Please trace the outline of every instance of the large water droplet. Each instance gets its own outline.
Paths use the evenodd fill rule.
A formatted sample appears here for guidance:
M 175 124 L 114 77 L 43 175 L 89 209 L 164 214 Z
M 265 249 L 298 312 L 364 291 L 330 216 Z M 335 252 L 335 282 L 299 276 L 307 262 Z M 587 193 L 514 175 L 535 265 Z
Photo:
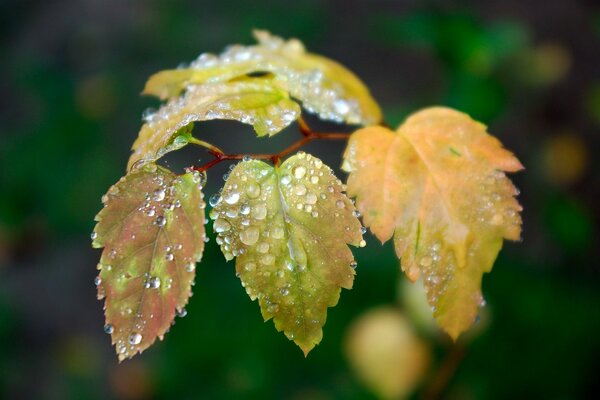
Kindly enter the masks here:
M 291 182 L 291 178 L 290 175 L 286 174 L 282 176 L 280 181 L 282 185 L 287 185 Z
M 213 227 L 215 231 L 215 232 L 219 233 L 227 231 L 231 228 L 231 226 L 228 221 L 225 220 L 221 218 L 218 219 L 214 221 Z
M 259 185 L 255 183 L 249 183 L 246 188 L 246 194 L 251 198 L 257 198 L 260 194 L 261 190 Z
M 129 344 L 134 345 L 138 345 L 141 343 L 142 339 L 142 335 L 139 333 L 133 333 L 129 336 L 128 340 Z
M 218 194 L 213 194 L 209 199 L 209 204 L 213 207 L 217 206 L 220 202 L 221 200 L 221 196 Z
M 114 331 L 114 327 L 110 324 L 106 324 L 103 329 L 105 333 L 110 334 L 112 334 Z
M 251 245 L 255 244 L 258 240 L 259 236 L 259 232 L 258 228 L 254 227 L 250 227 L 246 229 L 241 231 L 239 235 L 239 238 L 241 242 L 247 245 Z
M 159 189 L 153 192 L 153 200 L 156 201 L 161 201 L 165 198 L 166 194 L 166 193 L 165 189 Z
M 294 190 L 297 195 L 301 196 L 305 194 L 306 194 L 307 190 L 305 186 L 303 184 L 299 184 L 295 186 Z
M 235 192 L 231 192 L 225 196 L 225 202 L 231 205 L 237 203 L 240 197 L 239 193 Z
M 258 220 L 261 220 L 265 218 L 267 214 L 267 209 L 265 205 L 263 204 L 257 204 L 253 209 L 253 217 Z
M 303 166 L 298 166 L 293 169 L 293 174 L 296 179 L 301 179 L 305 176 L 306 172 L 306 168 Z
M 151 277 L 146 283 L 146 288 L 154 289 L 158 289 L 160 287 L 161 283 L 161 281 L 159 277 Z

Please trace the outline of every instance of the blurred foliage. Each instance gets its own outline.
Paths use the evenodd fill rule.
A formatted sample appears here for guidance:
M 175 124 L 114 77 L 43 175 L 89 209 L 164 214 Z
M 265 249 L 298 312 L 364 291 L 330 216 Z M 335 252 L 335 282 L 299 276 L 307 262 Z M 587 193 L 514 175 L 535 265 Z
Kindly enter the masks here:
M 287 339 L 260 321 L 258 306 L 248 300 L 230 264 L 225 264 L 214 242 L 208 243 L 188 312 L 164 341 L 134 361 L 117 364 L 107 336 L 102 333 L 103 315 L 93 283 L 98 252 L 90 249 L 89 236 L 102 194 L 121 174 L 144 109 L 158 103 L 138 96 L 147 77 L 157 70 L 174 67 L 204 51 L 218 51 L 227 43 L 251 43 L 250 28 L 264 28 L 285 37 L 298 36 L 310 50 L 338 59 L 357 73 L 371 88 L 374 96 L 384 105 L 387 121 L 394 126 L 418 107 L 440 103 L 466 111 L 483 122 L 521 159 L 527 170 L 515 177 L 524 207 L 524 242 L 504 248 L 491 274 L 483 277 L 483 292 L 488 303 L 478 334 L 463 338 L 461 359 L 443 334 L 416 326 L 416 333 L 432 348 L 431 365 L 415 395 L 435 393 L 440 381 L 445 398 L 590 398 L 600 389 L 596 366 L 600 353 L 599 237 L 600 155 L 600 8 L 592 1 L 541 4 L 514 0 L 467 2 L 437 1 L 399 2 L 238 1 L 200 2 L 188 0 L 117 1 L 61 0 L 52 2 L 8 0 L 0 3 L 0 119 L 0 381 L 0 398 L 211 398 L 374 399 L 377 391 L 356 377 L 344 354 L 343 345 L 349 326 L 371 308 L 394 304 L 414 323 L 412 307 L 403 297 L 398 264 L 389 245 L 381 247 L 369 237 L 369 252 L 357 251 L 358 273 L 354 289 L 343 293 L 338 306 L 329 314 L 323 342 L 306 359 Z M 264 146 L 239 124 L 207 124 L 200 128 L 206 139 L 220 146 Z M 339 165 L 342 147 L 328 144 L 309 149 L 330 165 Z M 209 177 L 208 194 L 215 190 L 226 166 Z M 196 161 L 205 154 L 190 153 L 189 158 L 169 160 L 174 166 Z M 438 373 L 453 362 L 457 360 L 445 384 Z M 284 132 L 271 144 L 277 148 L 293 138 Z

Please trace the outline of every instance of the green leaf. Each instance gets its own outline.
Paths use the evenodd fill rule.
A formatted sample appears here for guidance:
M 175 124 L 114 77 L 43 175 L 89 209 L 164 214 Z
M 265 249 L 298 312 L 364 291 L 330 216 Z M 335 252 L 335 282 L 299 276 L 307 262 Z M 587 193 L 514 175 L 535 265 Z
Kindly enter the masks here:
M 144 93 L 158 96 L 163 99 L 175 97 L 195 84 L 213 82 L 222 82 L 248 74 L 259 72 L 269 72 L 279 81 L 285 84 L 291 96 L 301 101 L 307 110 L 317 114 L 323 119 L 353 124 L 370 125 L 381 121 L 381 111 L 364 84 L 351 72 L 337 62 L 324 57 L 306 52 L 302 43 L 296 39 L 284 40 L 265 31 L 255 31 L 254 34 L 260 44 L 251 46 L 231 46 L 219 56 L 203 54 L 186 69 L 169 70 L 160 72 L 152 76 L 147 83 Z
M 101 271 L 96 281 L 99 299 L 105 298 L 106 331 L 111 334 L 120 361 L 131 357 L 149 347 L 158 338 L 162 338 L 173 322 L 176 310 L 181 311 L 190 297 L 196 262 L 200 261 L 204 247 L 204 205 L 200 175 L 192 173 L 178 176 L 153 164 L 147 164 L 124 177 L 109 189 L 103 200 L 105 206 L 96 217 L 97 224 L 93 234 L 93 248 L 105 247 L 98 267 Z
M 344 187 L 329 168 L 316 158 L 300 152 L 276 168 L 257 160 L 240 162 L 231 172 L 211 216 L 215 220 L 213 226 L 218 235 L 217 240 L 226 259 L 236 258 L 236 271 L 252 300 L 258 299 L 264 320 L 273 319 L 277 330 L 282 331 L 301 348 L 306 355 L 322 338 L 322 327 L 325 323 L 327 308 L 336 305 L 342 288 L 350 289 L 353 283 L 355 262 L 352 253 L 347 245 L 364 246 L 360 224 L 353 204 L 344 193 Z
M 128 163 L 128 167 L 154 161 L 170 151 L 174 151 L 189 143 L 191 136 L 192 122 L 219 119 L 237 120 L 241 122 L 253 125 L 258 136 L 273 135 L 292 123 L 300 114 L 300 107 L 288 95 L 280 83 L 268 78 L 248 78 L 227 82 L 189 86 L 186 92 L 180 97 L 171 100 L 152 115 L 148 117 L 132 147 L 133 152 Z

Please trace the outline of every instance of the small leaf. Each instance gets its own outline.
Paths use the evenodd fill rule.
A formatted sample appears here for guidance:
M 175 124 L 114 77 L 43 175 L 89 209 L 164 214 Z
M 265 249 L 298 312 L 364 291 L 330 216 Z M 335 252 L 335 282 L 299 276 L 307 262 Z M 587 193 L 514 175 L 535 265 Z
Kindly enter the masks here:
M 188 144 L 191 137 L 191 122 L 218 119 L 230 119 L 253 125 L 258 136 L 273 135 L 292 123 L 300 114 L 300 106 L 290 99 L 287 92 L 281 88 L 281 84 L 266 78 L 248 78 L 237 81 L 190 86 L 183 96 L 171 100 L 152 115 L 148 117 L 132 147 L 133 152 L 127 165 L 130 169 L 136 162 L 143 163 L 155 161 L 168 152 L 176 150 Z
M 99 299 L 105 297 L 106 331 L 111 334 L 120 361 L 131 357 L 149 347 L 158 338 L 162 338 L 173 322 L 176 310 L 181 311 L 190 297 L 196 262 L 200 261 L 204 246 L 204 204 L 200 176 L 193 173 L 178 176 L 153 164 L 147 164 L 122 178 L 118 183 L 111 187 L 103 199 L 105 207 L 96 217 L 97 224 L 93 235 L 93 246 L 97 248 L 104 247 L 99 265 L 100 273 L 96 281 Z
M 300 152 L 276 168 L 257 160 L 240 162 L 231 172 L 216 206 L 211 212 L 214 230 L 219 234 L 217 240 L 227 260 L 236 257 L 236 271 L 252 300 L 258 299 L 264 320 L 273 319 L 277 330 L 282 331 L 307 354 L 322 338 L 322 327 L 325 323 L 327 308 L 336 305 L 342 288 L 351 289 L 353 281 L 355 261 L 347 244 L 364 245 L 361 229 L 353 204 L 343 192 L 343 185 L 319 159 Z
M 265 31 L 255 31 L 254 34 L 260 44 L 252 46 L 232 46 L 220 55 L 203 54 L 186 69 L 169 70 L 160 72 L 151 77 L 146 85 L 144 93 L 156 95 L 163 99 L 174 97 L 194 84 L 225 81 L 248 74 L 259 72 L 268 72 L 273 74 L 275 78 L 285 84 L 291 96 L 301 101 L 308 111 L 316 113 L 323 119 L 354 124 L 370 125 L 380 121 L 381 113 L 378 104 L 374 101 L 365 85 L 350 71 L 336 62 L 327 58 L 306 52 L 302 43 L 296 39 L 284 40 Z
M 395 249 L 405 272 L 412 281 L 423 275 L 427 296 L 437 322 L 455 339 L 473 323 L 483 300 L 480 288 L 483 272 L 489 272 L 501 247 L 503 238 L 517 241 L 520 237 L 521 207 L 515 199 L 517 191 L 503 171 L 515 172 L 523 168 L 519 161 L 493 137 L 486 133 L 485 127 L 462 113 L 446 108 L 429 108 L 414 114 L 395 132 L 382 127 L 364 128 L 353 134 L 346 149 L 343 169 L 351 173 L 348 180 L 348 194 L 356 197 L 358 209 L 362 212 L 365 225 L 384 243 L 394 234 Z

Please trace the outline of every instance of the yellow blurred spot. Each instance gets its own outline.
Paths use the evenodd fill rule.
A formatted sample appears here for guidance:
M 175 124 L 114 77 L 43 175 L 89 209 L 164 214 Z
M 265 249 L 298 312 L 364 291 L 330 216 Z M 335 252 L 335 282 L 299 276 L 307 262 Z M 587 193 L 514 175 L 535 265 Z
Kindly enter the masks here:
M 533 60 L 536 68 L 538 82 L 545 84 L 551 84 L 559 81 L 566 75 L 571 65 L 571 55 L 563 45 L 556 43 L 549 42 L 540 45 L 535 48 Z
M 581 137 L 572 133 L 563 133 L 550 138 L 545 142 L 542 151 L 542 165 L 543 171 L 548 180 L 554 183 L 562 185 L 572 184 L 580 179 L 587 169 L 589 156 L 587 148 Z
M 79 110 L 83 115 L 91 119 L 101 119 L 109 115 L 115 109 L 116 103 L 116 95 L 113 81 L 106 75 L 99 74 L 86 79 L 79 84 L 76 90 L 76 103 Z
M 518 56 L 515 74 L 527 83 L 534 86 L 546 86 L 554 84 L 564 78 L 569 70 L 572 62 L 571 55 L 567 49 L 561 44 L 552 42 L 547 42 L 527 50 Z
M 421 381 L 430 363 L 430 349 L 428 344 L 415 335 L 414 331 L 408 320 L 397 310 L 391 307 L 381 307 L 367 312 L 354 322 L 347 335 L 345 346 L 345 352 L 355 373 L 360 380 L 381 398 L 388 399 L 404 398 L 410 394 Z

